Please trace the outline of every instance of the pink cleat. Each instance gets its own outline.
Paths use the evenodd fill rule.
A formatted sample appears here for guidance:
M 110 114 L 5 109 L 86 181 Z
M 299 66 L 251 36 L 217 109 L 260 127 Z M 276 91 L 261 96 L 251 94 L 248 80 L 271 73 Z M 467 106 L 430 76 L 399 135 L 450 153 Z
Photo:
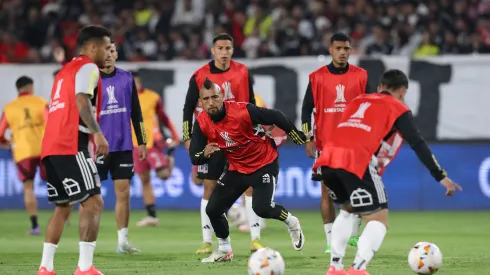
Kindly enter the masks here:
M 40 267 L 40 269 L 39 269 L 37 274 L 40 275 L 56 275 L 55 271 L 54 270 L 50 271 L 47 270 L 46 267 Z
M 357 270 L 351 267 L 350 266 L 349 272 L 348 270 L 347 275 L 369 275 L 369 274 L 365 269 L 363 270 Z
M 344 269 L 338 270 L 337 271 L 333 265 L 332 264 L 329 268 L 329 269 L 326 274 L 327 275 L 347 275 L 346 271 Z
M 98 270 L 92 265 L 88 270 L 84 271 L 80 271 L 80 268 L 78 267 L 74 274 L 75 275 L 103 275 L 103 273 Z

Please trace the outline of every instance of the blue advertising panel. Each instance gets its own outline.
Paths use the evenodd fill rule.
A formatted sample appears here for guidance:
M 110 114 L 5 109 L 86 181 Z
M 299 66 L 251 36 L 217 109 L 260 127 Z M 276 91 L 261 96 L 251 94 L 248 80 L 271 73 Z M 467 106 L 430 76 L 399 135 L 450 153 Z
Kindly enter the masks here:
M 397 210 L 465 210 L 490 209 L 490 145 L 441 145 L 431 146 L 441 165 L 447 170 L 450 177 L 463 186 L 464 191 L 452 198 L 444 197 L 444 189 L 439 183 L 435 182 L 408 146 L 404 146 L 396 158 L 387 169 L 383 178 L 387 190 L 390 209 Z M 280 160 L 281 168 L 276 191 L 276 201 L 291 209 L 318 209 L 321 195 L 321 187 L 319 182 L 311 181 L 311 167 L 313 160 L 306 157 L 302 146 L 286 145 L 280 148 Z M 175 151 L 176 162 L 171 178 L 165 181 L 157 178 L 152 173 L 152 182 L 157 200 L 156 204 L 158 208 L 169 209 L 199 209 L 203 188 L 194 184 L 191 179 L 191 173 L 192 167 L 185 149 L 181 147 Z M 11 157 L 11 152 L 7 150 L 0 150 L 0 209 L 23 209 L 22 183 L 18 180 L 16 169 Z M 131 185 L 131 202 L 132 208 L 143 208 L 141 183 L 136 176 Z M 46 184 L 37 177 L 35 183 L 35 193 L 38 198 L 39 208 L 49 208 L 53 207 L 47 202 Z M 115 197 L 113 193 L 113 183 L 109 180 L 103 182 L 102 191 L 107 209 L 113 209 L 115 202 Z

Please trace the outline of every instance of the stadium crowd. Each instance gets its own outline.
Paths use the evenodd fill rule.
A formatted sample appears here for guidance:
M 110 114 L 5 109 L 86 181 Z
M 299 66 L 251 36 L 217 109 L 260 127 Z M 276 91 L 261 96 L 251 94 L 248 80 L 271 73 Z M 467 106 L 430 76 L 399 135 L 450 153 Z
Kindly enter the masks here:
M 490 0 L 482 0 L 288 0 L 141 0 L 6 0 L 0 2 L 0 63 L 31 63 L 54 62 L 53 54 L 60 46 L 66 50 L 68 59 L 76 53 L 77 32 L 80 27 L 92 24 L 99 24 L 109 27 L 118 46 L 119 60 L 140 61 L 183 59 L 204 59 L 210 56 L 209 48 L 213 36 L 217 33 L 228 32 L 235 38 L 235 57 L 259 58 L 264 57 L 318 55 L 328 55 L 328 42 L 333 32 L 340 31 L 351 35 L 353 39 L 353 54 L 376 55 L 429 56 L 444 54 L 467 54 L 490 53 Z

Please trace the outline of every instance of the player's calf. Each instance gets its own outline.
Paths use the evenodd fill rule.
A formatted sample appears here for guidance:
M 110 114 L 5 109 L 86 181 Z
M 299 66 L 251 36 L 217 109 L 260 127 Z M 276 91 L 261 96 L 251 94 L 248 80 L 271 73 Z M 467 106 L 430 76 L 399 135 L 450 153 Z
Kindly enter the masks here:
M 38 224 L 37 215 L 37 200 L 34 193 L 33 181 L 32 179 L 28 179 L 23 182 L 24 200 L 25 206 L 30 218 L 31 224 L 31 229 L 29 232 L 30 235 L 40 235 L 40 229 Z

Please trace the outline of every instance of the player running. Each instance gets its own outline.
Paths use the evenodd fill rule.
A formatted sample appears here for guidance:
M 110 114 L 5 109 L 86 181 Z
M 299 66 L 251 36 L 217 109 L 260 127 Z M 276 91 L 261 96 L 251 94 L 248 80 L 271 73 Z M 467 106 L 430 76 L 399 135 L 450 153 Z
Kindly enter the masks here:
M 81 202 L 79 228 L 80 238 L 78 267 L 73 275 L 90 275 L 101 274 L 92 264 L 101 215 L 104 205 L 100 192 L 100 181 L 95 163 L 89 155 L 88 148 L 89 134 L 93 134 L 96 147 L 96 156 L 108 155 L 109 146 L 93 114 L 93 106 L 91 99 L 100 100 L 102 86 L 98 67 L 104 68 L 105 60 L 110 58 L 111 45 L 110 40 L 111 32 L 105 28 L 97 26 L 89 26 L 80 30 L 77 43 L 80 50 L 80 56 L 67 63 L 56 76 L 52 89 L 48 118 L 42 144 L 42 150 L 41 157 L 47 173 L 47 182 L 48 200 L 56 205 L 54 212 L 47 227 L 41 265 L 37 275 L 54 275 L 53 265 L 54 255 L 63 231 L 65 222 L 72 209 L 72 205 Z M 97 87 L 97 97 L 94 97 L 95 89 Z
M 261 108 L 249 103 L 225 101 L 218 85 L 207 79 L 200 91 L 199 100 L 204 111 L 197 116 L 193 130 L 189 153 L 193 165 L 200 165 L 210 160 L 212 155 L 220 152 L 224 154 L 229 163 L 227 170 L 219 177 L 218 182 L 211 195 L 206 211 L 219 242 L 219 247 L 213 251 L 209 257 L 203 259 L 202 262 L 213 262 L 230 261 L 233 257 L 233 251 L 231 247 L 228 222 L 224 214 L 233 204 L 249 187 L 253 187 L 253 210 L 259 217 L 280 220 L 287 225 L 294 249 L 302 250 L 305 240 L 298 218 L 292 215 L 282 206 L 274 202 L 274 195 L 276 182 L 279 170 L 278 155 L 275 144 L 263 130 L 259 124 L 268 125 L 276 125 L 287 132 L 296 144 L 304 144 L 306 139 L 305 135 L 296 129 L 293 123 L 278 110 Z
M 379 166 L 376 156 L 382 142 L 390 138 L 397 130 L 416 153 L 421 162 L 426 166 L 435 180 L 440 182 L 446 189 L 446 195 L 453 196 L 456 190 L 462 191 L 461 187 L 448 178 L 445 171 L 440 167 L 428 146 L 419 133 L 414 123 L 411 111 L 402 103 L 408 87 L 408 78 L 404 73 L 398 70 L 389 70 L 383 74 L 377 94 L 367 94 L 357 97 L 348 104 L 339 123 L 328 140 L 323 145 L 323 153 L 314 164 L 314 168 L 321 168 L 323 181 L 329 189 L 331 198 L 343 207 L 339 215 L 335 220 L 332 228 L 331 265 L 326 275 L 368 275 L 366 268 L 368 264 L 379 249 L 387 231 L 388 208 L 386 194 L 382 180 L 378 172 Z M 357 253 L 353 264 L 347 273 L 342 266 L 348 240 L 352 230 L 352 217 L 351 213 L 356 213 L 361 215 L 367 224 L 359 240 Z
M 155 141 L 154 134 L 154 120 L 156 116 L 160 122 L 172 132 L 172 143 L 169 147 L 176 147 L 179 143 L 180 138 L 176 129 L 164 110 L 162 99 L 158 93 L 152 90 L 143 87 L 140 76 L 138 72 L 132 72 L 137 91 L 143 118 L 143 125 L 141 126 L 146 134 L 146 145 L 148 157 L 144 160 L 140 160 L 140 151 L 136 148 L 133 150 L 134 170 L 141 180 L 143 191 L 143 198 L 148 215 L 135 224 L 140 227 L 153 226 L 160 224 L 156 214 L 155 203 L 155 198 L 151 181 L 150 171 L 155 169 L 157 177 L 164 180 L 169 178 L 174 165 L 174 159 L 171 154 L 166 156 Z M 138 143 L 135 133 L 133 131 L 133 145 Z
M 115 62 L 118 57 L 115 44 L 111 44 L 111 56 L 105 63 L 106 67 L 102 69 L 100 73 L 102 80 L 102 97 L 99 117 L 101 130 L 109 143 L 109 156 L 100 156 L 96 158 L 97 169 L 102 180 L 107 180 L 109 171 L 114 184 L 114 189 L 116 197 L 115 211 L 115 215 L 117 227 L 118 239 L 117 253 L 138 253 L 141 251 L 128 243 L 128 228 L 130 213 L 130 183 L 134 173 L 133 153 L 133 149 L 138 150 L 138 159 L 142 161 L 146 160 L 146 135 L 144 131 L 141 109 L 139 104 L 138 93 L 131 72 L 115 67 Z M 136 136 L 138 148 L 133 148 L 131 124 L 138 126 L 134 128 Z
M 342 33 L 336 33 L 331 37 L 330 42 L 329 51 L 332 56 L 332 62 L 328 65 L 322 67 L 309 75 L 309 83 L 303 100 L 302 111 L 302 125 L 304 133 L 314 133 L 314 141 L 312 136 L 306 143 L 306 153 L 308 157 L 317 158 L 322 153 L 321 149 L 323 145 L 332 135 L 332 131 L 338 124 L 346 105 L 353 99 L 367 90 L 367 72 L 363 69 L 348 63 L 348 59 L 351 51 L 351 41 L 350 37 Z M 333 202 L 329 197 L 327 187 L 322 183 L 321 211 L 327 242 L 327 248 L 325 253 L 330 253 L 332 224 L 335 219 L 335 208 Z M 349 244 L 353 246 L 357 246 L 361 222 L 361 218 L 357 215 L 353 214 L 353 235 L 349 240 Z M 313 171 L 312 180 L 321 181 L 321 171 L 318 169 Z M 311 126 L 311 118 L 314 111 L 314 127 Z
M 47 101 L 41 97 L 33 95 L 33 80 L 29 77 L 23 76 L 17 79 L 16 84 L 18 92 L 18 97 L 5 106 L 0 123 L 0 139 L 2 143 L 6 143 L 5 134 L 7 129 L 10 128 L 12 132 L 10 143 L 19 178 L 23 182 L 24 202 L 27 211 L 30 217 L 31 225 L 30 235 L 39 235 L 41 234 L 37 218 L 37 200 L 34 193 L 34 187 L 33 183 L 36 173 L 38 167 L 40 167 L 40 176 L 44 181 L 46 178 L 45 169 L 40 160 L 42 139 L 44 132 L 45 124 L 47 117 Z
M 231 60 L 233 53 L 233 38 L 228 34 L 219 34 L 213 38 L 213 47 L 210 49 L 215 59 L 210 62 L 199 69 L 193 74 L 190 80 L 183 112 L 183 138 L 187 149 L 189 149 L 190 143 L 193 117 L 198 115 L 202 110 L 199 99 L 199 90 L 202 86 L 206 78 L 208 78 L 219 85 L 225 101 L 249 102 L 255 105 L 253 86 L 251 77 L 246 66 L 240 63 Z M 204 183 L 204 193 L 201 202 L 201 219 L 203 242 L 201 246 L 196 252 L 198 254 L 206 254 L 212 252 L 212 241 L 213 229 L 208 216 L 205 211 L 209 199 L 219 177 L 223 173 L 226 163 L 226 158 L 222 152 L 214 153 L 208 163 L 199 166 L 197 177 L 203 179 Z M 260 240 L 260 226 L 255 226 L 250 232 L 252 241 L 251 246 L 252 251 L 264 247 Z M 259 218 L 252 210 L 247 217 L 250 224 L 259 224 Z M 251 198 L 246 199 L 247 208 L 251 210 Z

